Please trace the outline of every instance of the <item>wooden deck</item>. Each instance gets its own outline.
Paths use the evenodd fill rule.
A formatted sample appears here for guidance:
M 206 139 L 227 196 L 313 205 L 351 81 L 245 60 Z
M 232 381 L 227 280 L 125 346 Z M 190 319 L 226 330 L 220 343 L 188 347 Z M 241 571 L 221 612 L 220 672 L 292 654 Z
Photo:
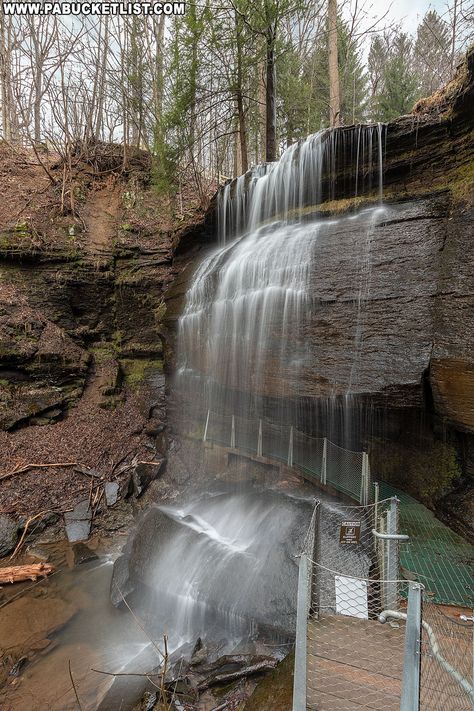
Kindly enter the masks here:
M 404 640 L 404 626 L 394 627 L 389 624 L 381 625 L 378 621 L 328 615 L 308 622 L 308 685 L 307 708 L 311 711 L 356 711 L 361 708 L 382 711 L 399 711 L 400 703 Z
M 357 711 L 364 708 L 373 711 L 399 711 L 400 705 L 404 642 L 404 622 L 398 628 L 387 623 L 383 625 L 375 620 L 365 620 L 349 617 L 330 615 L 308 620 L 307 660 L 307 711 Z M 468 696 L 459 685 L 434 659 L 429 649 L 424 649 L 422 656 L 421 679 L 421 708 L 425 711 L 471 711 L 472 705 Z M 463 630 L 463 636 L 454 640 L 460 656 L 468 659 L 466 669 L 460 670 L 464 672 L 465 678 L 470 679 L 468 664 L 472 664 L 472 648 L 469 642 L 470 631 Z M 437 637 L 443 649 L 443 636 Z

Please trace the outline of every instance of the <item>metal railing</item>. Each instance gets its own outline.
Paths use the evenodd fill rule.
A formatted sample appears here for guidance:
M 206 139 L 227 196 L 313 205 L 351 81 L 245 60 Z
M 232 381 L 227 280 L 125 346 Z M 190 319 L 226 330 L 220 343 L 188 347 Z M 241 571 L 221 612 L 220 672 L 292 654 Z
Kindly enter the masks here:
M 369 503 L 371 488 L 369 457 L 366 452 L 349 450 L 339 446 L 326 438 L 317 438 L 300 431 L 291 425 L 277 424 L 261 419 L 248 419 L 233 415 L 223 415 L 208 410 L 202 438 L 204 442 L 210 442 L 256 456 L 277 461 L 295 469 L 313 478 L 324 486 L 328 486 L 362 504 Z

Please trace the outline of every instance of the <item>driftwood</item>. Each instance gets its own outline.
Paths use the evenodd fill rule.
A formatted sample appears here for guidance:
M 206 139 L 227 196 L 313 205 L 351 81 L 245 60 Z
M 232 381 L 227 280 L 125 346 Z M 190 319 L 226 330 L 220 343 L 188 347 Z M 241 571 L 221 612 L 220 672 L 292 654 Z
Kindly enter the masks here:
M 45 577 L 54 571 L 54 566 L 50 564 L 41 562 L 43 563 L 16 566 L 12 566 L 0 568 L 0 584 L 20 582 L 28 580 L 36 581 L 38 577 Z
M 255 663 L 263 661 L 274 661 L 273 657 L 265 655 L 245 654 L 232 654 L 218 657 L 215 661 L 209 663 L 197 665 L 200 674 L 210 674 L 221 670 L 225 667 L 233 666 L 235 670 L 246 666 L 250 666 Z

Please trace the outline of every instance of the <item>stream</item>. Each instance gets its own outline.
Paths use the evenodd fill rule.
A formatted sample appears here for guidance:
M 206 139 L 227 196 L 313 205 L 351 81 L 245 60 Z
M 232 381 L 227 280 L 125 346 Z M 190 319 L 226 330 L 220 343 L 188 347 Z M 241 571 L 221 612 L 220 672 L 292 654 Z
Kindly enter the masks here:
M 171 665 L 183 657 L 189 659 L 198 638 L 202 639 L 211 661 L 226 654 L 263 654 L 283 658 L 292 642 L 295 624 L 298 553 L 312 513 L 312 491 L 304 486 L 266 492 L 247 486 L 232 487 L 214 483 L 207 492 L 178 503 L 152 504 L 124 549 L 128 564 L 128 580 L 120 576 L 120 567 L 112 563 L 117 560 L 117 544 L 110 553 L 97 548 L 97 558 L 69 569 L 64 565 L 59 573 L 33 586 L 0 611 L 0 622 L 4 631 L 3 641 L 29 657 L 18 676 L 9 676 L 0 701 L 2 711 L 14 711 L 34 707 L 39 711 L 68 711 L 78 708 L 71 682 L 69 665 L 84 711 L 126 711 L 134 706 L 150 683 L 142 674 L 158 671 L 164 634 L 167 638 Z M 109 598 L 119 580 L 126 589 L 127 604 L 114 608 Z M 68 547 L 54 545 L 53 557 L 64 561 Z M 42 619 L 37 629 L 33 617 Z

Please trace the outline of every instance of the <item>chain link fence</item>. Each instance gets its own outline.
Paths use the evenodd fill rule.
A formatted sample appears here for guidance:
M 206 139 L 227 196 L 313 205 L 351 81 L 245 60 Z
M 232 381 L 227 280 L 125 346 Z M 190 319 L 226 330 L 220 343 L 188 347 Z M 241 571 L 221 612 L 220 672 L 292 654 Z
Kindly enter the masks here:
M 458 609 L 436 604 L 428 593 L 423 592 L 421 640 L 420 650 L 421 656 L 420 707 L 421 711 L 472 711 L 474 707 L 473 685 L 474 677 L 473 654 L 473 629 L 472 614 L 461 614 Z
M 396 497 L 400 502 L 400 530 L 410 536 L 408 542 L 401 545 L 400 552 L 402 571 L 405 575 L 423 584 L 425 590 L 431 594 L 430 599 L 437 603 L 460 606 L 470 609 L 474 607 L 474 546 L 445 525 L 425 506 L 406 493 L 384 483 L 374 484 L 375 491 L 374 498 L 378 498 L 377 489 L 380 493 L 380 498 Z
M 361 506 L 347 506 L 337 503 L 316 503 L 300 560 L 293 711 L 356 711 L 363 708 L 375 711 L 474 711 L 473 681 L 474 677 L 472 608 L 473 604 L 473 547 L 437 520 L 427 509 L 403 492 L 392 490 L 384 484 L 375 487 L 374 503 L 370 504 L 370 470 L 367 453 L 349 451 L 324 438 L 315 438 L 288 425 L 279 425 L 260 419 L 254 420 L 208 412 L 202 440 L 258 457 L 278 461 L 359 502 Z
M 398 533 L 399 520 L 398 499 L 390 498 L 368 506 L 348 507 L 337 504 L 317 503 L 301 557 L 299 579 L 293 711 L 356 711 L 360 709 L 408 711 L 470 711 L 474 710 L 473 683 L 473 630 L 469 612 L 437 605 L 419 583 L 399 578 L 399 549 L 404 535 Z
M 377 539 L 372 531 L 382 529 L 390 516 L 392 501 L 382 501 L 377 506 L 351 507 L 323 505 L 319 507 L 317 541 L 314 547 L 315 555 L 311 563 L 311 613 L 308 621 L 307 642 L 307 709 L 349 711 L 361 708 L 396 710 L 400 708 L 405 626 L 404 618 L 386 620 L 383 616 L 384 610 L 399 611 L 406 608 L 407 582 L 381 575 L 381 571 L 397 570 L 397 542 L 384 539 Z M 389 556 L 395 557 L 393 565 Z
M 328 486 L 361 503 L 367 503 L 370 495 L 370 469 L 367 453 L 347 450 L 333 443 L 326 438 L 316 438 L 298 430 L 290 425 L 277 424 L 261 419 L 247 419 L 232 415 L 224 415 L 208 411 L 202 440 L 264 458 L 278 461 L 288 466 L 292 467 L 313 478 L 323 485 Z

